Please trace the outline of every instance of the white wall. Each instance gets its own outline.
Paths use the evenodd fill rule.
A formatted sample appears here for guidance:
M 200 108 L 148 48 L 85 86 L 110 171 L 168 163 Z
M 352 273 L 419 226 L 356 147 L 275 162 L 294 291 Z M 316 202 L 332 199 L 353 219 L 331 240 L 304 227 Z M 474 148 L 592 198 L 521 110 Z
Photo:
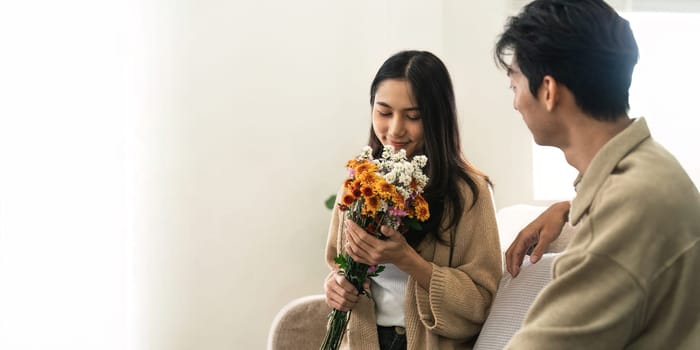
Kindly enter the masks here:
M 126 112 L 127 86 L 132 87 L 128 59 L 121 55 L 127 51 L 121 40 L 121 28 L 129 6 L 126 1 L 108 3 L 86 0 L 49 1 L 30 0 L 17 2 L 1 2 L 0 14 L 0 349 L 22 350 L 35 349 L 84 349 L 121 350 L 127 347 L 127 286 L 126 249 L 131 204 L 127 197 L 130 186 L 126 173 L 128 155 L 125 145 L 125 132 L 131 125 Z
M 509 83 L 504 71 L 497 68 L 493 56 L 493 47 L 504 26 L 509 9 L 506 5 L 507 1 L 470 1 L 448 0 L 444 2 L 444 58 L 454 80 L 458 106 L 461 119 L 461 135 L 463 143 L 463 150 L 469 160 L 488 174 L 494 184 L 496 204 L 498 208 L 519 203 L 532 202 L 532 171 L 531 136 L 520 116 L 512 107 L 512 92 L 508 89 Z
M 492 45 L 506 17 L 503 1 L 397 1 L 331 2 L 322 0 L 237 2 L 206 0 L 149 1 L 144 16 L 143 44 L 147 60 L 144 81 L 145 112 L 136 122 L 134 138 L 135 190 L 134 225 L 135 349 L 264 349 L 269 325 L 277 311 L 293 298 L 322 292 L 322 280 L 327 270 L 322 259 L 330 213 L 322 205 L 327 196 L 336 191 L 344 176 L 343 163 L 365 144 L 369 125 L 368 86 L 382 61 L 400 49 L 428 49 L 443 58 L 454 76 L 466 155 L 491 176 L 496 186 L 496 200 L 499 207 L 531 199 L 530 138 L 512 108 L 505 74 L 496 69 L 491 56 Z

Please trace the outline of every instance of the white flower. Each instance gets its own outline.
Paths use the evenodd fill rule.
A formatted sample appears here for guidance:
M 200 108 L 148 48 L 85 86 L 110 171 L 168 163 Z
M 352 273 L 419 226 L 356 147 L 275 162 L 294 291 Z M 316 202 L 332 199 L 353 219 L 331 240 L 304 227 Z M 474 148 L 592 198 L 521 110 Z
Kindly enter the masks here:
M 359 160 L 371 159 L 372 152 L 372 148 L 369 146 L 364 146 L 361 151 L 360 155 L 358 157 Z
M 396 181 L 397 175 L 396 171 L 393 171 L 393 170 L 388 173 L 384 175 L 385 180 L 390 183 L 392 184 Z
M 406 159 L 406 153 L 405 149 L 401 149 L 393 155 L 391 156 L 391 160 L 395 162 L 398 162 Z
M 359 160 L 369 160 L 377 166 L 377 173 L 396 188 L 397 192 L 407 201 L 413 196 L 423 193 L 429 179 L 423 172 L 422 169 L 427 163 L 427 157 L 424 155 L 418 155 L 409 160 L 404 149 L 400 149 L 396 150 L 393 146 L 388 145 L 383 147 L 381 157 L 377 159 L 373 159 L 372 154 L 372 149 L 368 146 L 363 147 L 361 154 L 356 158 Z M 387 203 L 381 202 L 379 211 L 386 211 L 390 209 Z M 414 187 L 410 188 L 413 183 Z
M 427 163 L 427 157 L 424 155 L 418 155 L 414 157 L 412 161 L 414 165 L 418 168 L 423 168 Z
M 385 159 L 390 159 L 392 154 L 394 154 L 395 150 L 393 146 L 394 145 L 386 145 L 385 147 L 384 145 L 384 149 L 382 153 L 382 158 Z
M 425 187 L 426 186 L 428 181 L 428 177 L 420 172 L 421 171 L 417 171 L 415 172 L 414 173 L 414 178 L 416 182 L 417 186 L 417 192 L 422 192 Z
M 408 187 L 409 187 L 412 179 L 410 175 L 406 173 L 402 173 L 399 178 L 399 181 L 403 186 Z

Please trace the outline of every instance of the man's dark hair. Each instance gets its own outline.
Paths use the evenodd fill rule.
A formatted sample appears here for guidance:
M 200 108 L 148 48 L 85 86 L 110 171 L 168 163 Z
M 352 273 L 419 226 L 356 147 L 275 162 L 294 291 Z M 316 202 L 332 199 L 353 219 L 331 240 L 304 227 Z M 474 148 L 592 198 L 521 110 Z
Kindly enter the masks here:
M 600 120 L 613 120 L 626 114 L 629 109 L 629 90 L 633 71 L 638 59 L 638 48 L 628 21 L 618 15 L 613 8 L 601 0 L 537 0 L 525 6 L 518 15 L 508 19 L 505 29 L 495 46 L 495 57 L 500 67 L 509 68 L 505 58 L 511 54 L 528 80 L 531 93 L 536 97 L 544 76 L 549 75 L 572 91 L 578 106 L 585 112 Z

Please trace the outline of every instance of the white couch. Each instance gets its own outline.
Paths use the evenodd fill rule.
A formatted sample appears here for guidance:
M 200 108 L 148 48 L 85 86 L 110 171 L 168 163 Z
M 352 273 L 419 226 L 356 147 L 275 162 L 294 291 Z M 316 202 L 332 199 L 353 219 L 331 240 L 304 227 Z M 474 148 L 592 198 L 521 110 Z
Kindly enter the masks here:
M 522 321 L 530 305 L 541 289 L 551 278 L 551 268 L 553 260 L 565 247 L 572 231 L 571 227 L 567 225 L 560 239 L 553 243 L 539 262 L 533 265 L 526 258 L 518 278 L 513 278 L 505 271 L 489 314 L 474 349 L 481 350 L 502 349 L 511 337 L 520 327 Z M 268 339 L 268 350 L 318 350 L 325 333 L 326 317 L 331 310 L 325 303 L 324 296 L 319 294 L 293 300 L 280 310 L 272 324 Z M 502 251 L 505 251 L 521 229 L 539 215 L 546 207 L 523 205 L 518 205 L 500 209 L 497 214 Z

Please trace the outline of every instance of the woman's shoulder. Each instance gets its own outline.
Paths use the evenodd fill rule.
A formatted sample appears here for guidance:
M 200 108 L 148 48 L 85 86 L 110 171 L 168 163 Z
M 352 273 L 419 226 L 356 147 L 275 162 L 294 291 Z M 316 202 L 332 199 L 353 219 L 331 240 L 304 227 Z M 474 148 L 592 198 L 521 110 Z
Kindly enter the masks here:
M 457 187 L 463 195 L 465 200 L 467 203 L 472 202 L 475 190 L 478 192 L 477 202 L 483 199 L 489 199 L 490 201 L 491 195 L 492 185 L 487 176 L 481 173 L 467 172 L 466 174 L 471 181 L 471 184 L 467 182 L 467 178 L 460 177 L 457 182 Z
M 480 189 L 482 188 L 487 189 L 491 187 L 491 183 L 489 177 L 484 174 L 480 172 L 476 173 L 477 172 L 467 172 L 467 175 L 478 185 Z

